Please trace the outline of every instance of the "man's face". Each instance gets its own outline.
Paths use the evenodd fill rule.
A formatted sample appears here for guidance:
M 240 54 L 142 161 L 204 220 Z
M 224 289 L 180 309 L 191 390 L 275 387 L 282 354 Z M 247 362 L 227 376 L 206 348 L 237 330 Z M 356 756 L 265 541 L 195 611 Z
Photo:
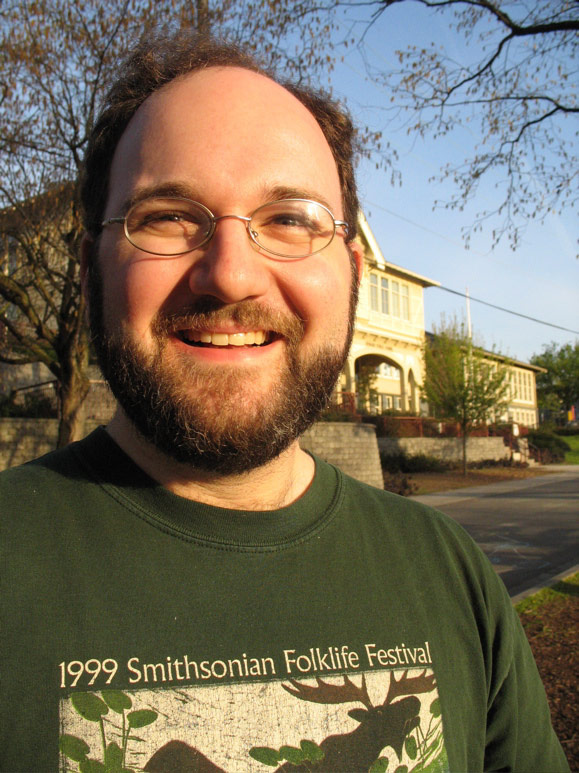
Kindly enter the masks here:
M 210 243 L 193 252 L 170 258 L 143 253 L 126 241 L 121 225 L 106 226 L 99 242 L 97 262 L 89 271 L 91 322 L 101 366 L 122 408 L 144 437 L 169 456 L 207 470 L 223 473 L 249 470 L 280 454 L 314 419 L 330 393 L 347 354 L 355 303 L 353 261 L 340 235 L 321 253 L 299 260 L 271 259 L 250 241 L 242 220 L 221 220 Z M 201 202 L 217 216 L 228 214 L 248 215 L 265 202 L 290 197 L 312 198 L 326 204 L 338 220 L 343 216 L 338 172 L 329 147 L 314 117 L 288 92 L 265 77 L 237 68 L 212 68 L 176 80 L 150 97 L 139 109 L 122 136 L 113 160 L 105 218 L 120 216 L 137 196 L 171 193 Z

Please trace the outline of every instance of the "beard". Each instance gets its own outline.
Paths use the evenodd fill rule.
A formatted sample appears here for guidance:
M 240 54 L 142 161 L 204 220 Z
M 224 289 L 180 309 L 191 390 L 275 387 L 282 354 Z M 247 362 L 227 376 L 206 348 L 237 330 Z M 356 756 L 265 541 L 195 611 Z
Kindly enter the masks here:
M 327 405 L 347 357 L 353 333 L 358 284 L 352 259 L 352 287 L 345 340 L 328 342 L 304 357 L 299 354 L 305 324 L 298 317 L 273 311 L 250 301 L 226 306 L 211 297 L 201 297 L 177 314 L 159 311 L 152 324 L 154 350 L 149 352 L 120 328 L 116 331 L 108 330 L 104 319 L 103 282 L 96 255 L 89 272 L 89 301 L 91 334 L 99 365 L 117 401 L 140 435 L 170 459 L 207 472 L 223 475 L 243 473 L 261 466 L 277 457 L 311 425 Z M 186 329 L 211 328 L 224 321 L 233 321 L 248 328 L 273 331 L 284 339 L 285 355 L 270 378 L 270 388 L 252 389 L 252 382 L 256 377 L 255 368 L 198 365 L 185 354 L 174 353 L 168 358 L 165 345 L 169 334 Z

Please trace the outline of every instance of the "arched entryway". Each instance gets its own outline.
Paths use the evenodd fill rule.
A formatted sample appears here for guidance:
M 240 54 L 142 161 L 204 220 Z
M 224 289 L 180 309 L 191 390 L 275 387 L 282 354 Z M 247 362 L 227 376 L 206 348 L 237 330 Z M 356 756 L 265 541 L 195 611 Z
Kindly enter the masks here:
M 403 411 L 405 407 L 405 390 L 403 370 L 395 361 L 383 355 L 377 354 L 367 354 L 357 358 L 355 362 L 355 380 L 358 406 L 359 410 L 365 411 L 375 414 L 379 414 L 389 411 Z

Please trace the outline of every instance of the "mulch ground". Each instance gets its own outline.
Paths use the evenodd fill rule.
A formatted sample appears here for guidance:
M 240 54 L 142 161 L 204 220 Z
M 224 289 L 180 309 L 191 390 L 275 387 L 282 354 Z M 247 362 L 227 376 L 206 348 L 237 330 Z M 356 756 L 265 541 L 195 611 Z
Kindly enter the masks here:
M 460 488 L 500 482 L 501 481 L 534 477 L 538 475 L 546 475 L 556 471 L 555 467 L 520 468 L 516 467 L 506 467 L 499 466 L 487 468 L 467 470 L 466 476 L 460 471 L 413 473 L 407 476 L 413 489 L 411 493 L 419 495 Z
M 518 612 L 536 660 L 546 691 L 551 711 L 553 725 L 565 752 L 572 771 L 579 771 L 579 723 L 576 697 L 579 680 L 579 594 L 578 575 L 571 581 L 563 581 L 555 586 L 556 593 L 551 594 L 541 605 Z

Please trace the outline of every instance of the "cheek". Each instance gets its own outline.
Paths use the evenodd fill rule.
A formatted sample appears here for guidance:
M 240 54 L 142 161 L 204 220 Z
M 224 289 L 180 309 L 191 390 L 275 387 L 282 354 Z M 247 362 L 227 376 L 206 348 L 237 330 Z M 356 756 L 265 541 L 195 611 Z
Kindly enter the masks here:
M 182 273 L 174 263 L 150 259 L 126 261 L 108 261 L 104 260 L 104 300 L 105 322 L 123 327 L 138 339 L 147 338 L 153 317 L 172 299 L 181 283 Z
M 304 271 L 296 281 L 289 285 L 288 294 L 291 304 L 296 311 L 306 322 L 304 342 L 310 341 L 313 345 L 319 345 L 319 335 L 323 334 L 328 338 L 341 339 L 346 333 L 348 326 L 352 278 L 349 263 L 344 265 L 320 260 L 307 271 Z

